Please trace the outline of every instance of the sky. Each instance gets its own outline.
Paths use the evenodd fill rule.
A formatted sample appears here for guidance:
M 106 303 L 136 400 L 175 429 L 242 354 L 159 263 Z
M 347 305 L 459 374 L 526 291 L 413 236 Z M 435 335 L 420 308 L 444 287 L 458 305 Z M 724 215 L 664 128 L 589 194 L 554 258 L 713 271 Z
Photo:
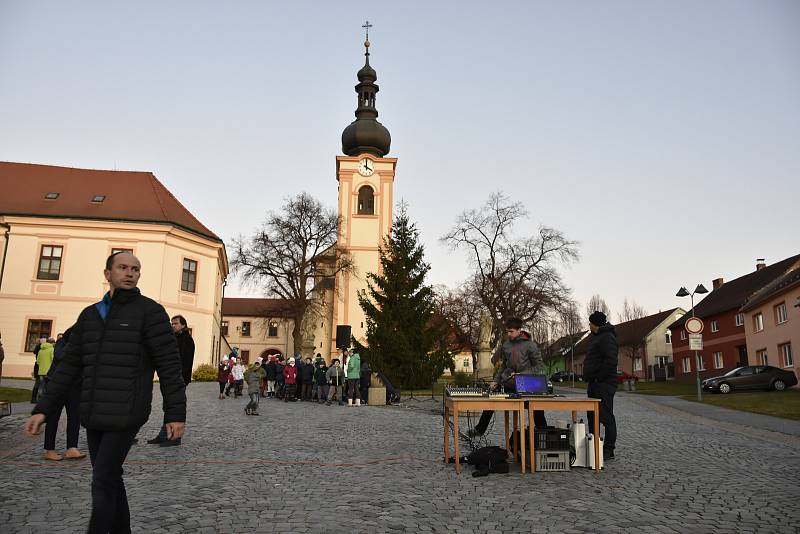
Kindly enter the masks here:
M 525 204 L 530 215 L 515 228 L 518 236 L 532 235 L 540 224 L 558 229 L 579 243 L 580 261 L 561 270 L 582 309 L 593 293 L 603 296 L 615 317 L 626 297 L 652 313 L 690 303 L 675 292 L 722 276 L 727 281 L 755 270 L 756 257 L 772 263 L 800 252 L 800 3 L 793 1 L 426 2 L 110 1 L 77 2 L 6 0 L 0 3 L 0 160 L 87 168 L 151 171 L 206 225 L 228 244 L 234 236 L 251 234 L 287 198 L 305 190 L 332 208 L 336 203 L 335 157 L 341 154 L 341 131 L 354 119 L 356 73 L 363 64 L 363 21 L 370 20 L 371 63 L 378 73 L 377 109 L 393 140 L 389 156 L 398 158 L 394 197 L 405 201 L 425 247 L 431 283 L 457 286 L 470 273 L 466 253 L 450 251 L 440 240 L 463 210 L 479 207 L 497 190 Z M 227 296 L 254 294 L 233 281 Z

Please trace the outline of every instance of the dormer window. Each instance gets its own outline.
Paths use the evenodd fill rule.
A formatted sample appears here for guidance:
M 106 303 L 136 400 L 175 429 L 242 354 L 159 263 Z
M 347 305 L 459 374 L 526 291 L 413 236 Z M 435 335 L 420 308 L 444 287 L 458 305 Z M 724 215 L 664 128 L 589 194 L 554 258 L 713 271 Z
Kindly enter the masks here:
M 92 199 L 91 203 L 102 203 L 106 199 L 106 195 L 95 195 Z
M 58 198 L 60 194 L 61 193 L 55 192 L 49 192 L 45 194 L 45 199 L 52 200 L 54 200 Z

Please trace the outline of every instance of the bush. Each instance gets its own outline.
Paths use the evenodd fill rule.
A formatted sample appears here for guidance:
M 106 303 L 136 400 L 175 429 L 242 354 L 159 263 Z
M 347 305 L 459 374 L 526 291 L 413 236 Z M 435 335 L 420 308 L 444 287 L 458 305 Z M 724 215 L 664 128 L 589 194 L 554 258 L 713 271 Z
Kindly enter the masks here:
M 193 371 L 192 376 L 193 381 L 201 382 L 216 381 L 217 379 L 217 370 L 214 366 L 207 364 L 201 364 Z
M 472 374 L 468 373 L 461 372 L 457 372 L 452 375 L 453 379 L 453 385 L 457 387 L 467 387 L 472 385 L 473 379 Z

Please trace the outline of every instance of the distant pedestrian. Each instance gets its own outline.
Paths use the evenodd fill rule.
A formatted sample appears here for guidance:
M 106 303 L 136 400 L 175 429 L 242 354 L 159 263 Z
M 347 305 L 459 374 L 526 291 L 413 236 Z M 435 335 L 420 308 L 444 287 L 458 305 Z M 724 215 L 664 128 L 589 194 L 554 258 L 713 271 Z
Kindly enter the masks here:
M 313 391 L 312 392 L 312 399 L 314 395 L 319 403 L 323 403 L 327 398 L 327 379 L 326 375 L 328 368 L 325 363 L 325 361 L 321 359 L 317 363 L 315 367 Z
M 361 364 L 360 383 L 361 404 L 367 404 L 369 393 L 369 388 L 371 384 L 371 378 L 372 372 L 371 368 L 366 360 L 363 360 Z
M 275 397 L 276 367 L 275 357 L 271 356 L 268 362 L 265 367 L 265 378 L 267 383 L 266 394 L 267 397 Z
M 39 387 L 38 388 L 37 400 L 40 398 L 46 389 L 47 382 L 46 377 L 52 364 L 54 357 L 54 346 L 55 340 L 51 337 L 50 337 L 40 343 L 40 347 L 37 353 L 36 364 L 37 362 L 38 383 Z
M 246 415 L 250 415 L 259 416 L 258 408 L 260 397 L 260 392 L 261 382 L 266 373 L 262 368 L 259 359 L 245 372 L 244 377 L 247 384 L 250 401 L 246 406 L 244 410 Z
M 314 367 L 311 358 L 306 358 L 306 359 L 301 371 L 302 392 L 302 396 L 301 400 L 306 401 L 310 401 L 312 398 L 312 389 L 314 374 Z
M 229 358 L 226 354 L 218 364 L 218 370 L 217 379 L 219 386 L 219 399 L 224 401 L 225 397 L 224 391 L 229 379 L 230 373 L 230 368 L 228 362 Z
M 340 360 L 337 358 L 332 360 L 332 364 L 328 369 L 326 375 L 329 389 L 326 404 L 331 405 L 333 398 L 336 397 L 340 405 L 344 405 L 343 394 L 344 372 L 340 364 Z
M 45 420 L 64 404 L 75 382 L 82 379 L 80 415 L 82 424 L 87 430 L 87 441 L 92 464 L 92 512 L 88 530 L 89 534 L 131 531 L 129 506 L 123 479 L 123 464 L 139 428 L 148 420 L 152 401 L 153 374 L 157 371 L 170 440 L 181 437 L 185 428 L 186 406 L 185 385 L 181 377 L 181 364 L 176 340 L 169 327 L 169 319 L 162 305 L 141 295 L 137 286 L 140 275 L 140 262 L 132 253 L 120 252 L 107 257 L 104 274 L 110 288 L 101 301 L 86 308 L 81 312 L 74 327 L 63 359 L 53 373 L 45 393 L 25 425 L 25 430 L 31 435 L 37 434 Z
M 358 406 L 361 404 L 360 389 L 360 370 L 361 368 L 360 353 L 354 353 L 347 359 L 346 373 L 348 388 L 348 406 Z
M 44 459 L 52 461 L 59 461 L 65 458 L 69 460 L 76 460 L 85 458 L 86 454 L 81 452 L 78 448 L 78 444 L 80 429 L 80 400 L 82 380 L 78 379 L 73 384 L 68 394 L 64 405 L 60 407 L 54 407 L 53 411 L 46 419 L 44 443 L 45 454 Z M 68 328 L 56 343 L 54 349 L 54 358 L 45 380 L 49 381 L 63 360 L 68 342 L 73 328 Z M 64 407 L 66 407 L 67 416 L 66 441 L 67 449 L 63 458 L 55 449 L 55 442 L 60 418 Z
M 231 372 L 233 377 L 234 391 L 234 396 L 239 397 L 243 395 L 244 373 L 246 369 L 244 365 L 240 360 L 241 359 L 236 359 Z
M 604 459 L 614 459 L 617 434 L 617 428 L 613 408 L 613 404 L 617 386 L 618 345 L 614 326 L 608 323 L 606 315 L 600 311 L 596 311 L 589 316 L 589 324 L 592 337 L 584 362 L 584 380 L 588 382 L 587 393 L 588 398 L 601 399 L 600 406 L 599 422 L 604 425 L 605 433 L 603 448 L 604 454 Z M 590 411 L 587 415 L 589 428 L 594 429 L 594 413 Z
M 288 361 L 288 365 L 284 369 L 283 373 L 286 390 L 284 396 L 284 401 L 286 402 L 298 400 L 295 397 L 297 389 L 298 372 L 295 366 L 295 358 L 291 357 Z
M 276 365 L 276 392 L 275 397 L 279 399 L 283 399 L 285 395 L 285 380 L 284 373 L 285 365 L 282 357 L 279 355 Z

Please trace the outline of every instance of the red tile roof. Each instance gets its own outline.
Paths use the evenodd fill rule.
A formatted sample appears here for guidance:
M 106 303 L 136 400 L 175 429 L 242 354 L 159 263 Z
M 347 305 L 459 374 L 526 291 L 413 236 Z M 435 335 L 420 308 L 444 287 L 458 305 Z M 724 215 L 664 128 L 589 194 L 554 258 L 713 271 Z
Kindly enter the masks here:
M 170 223 L 189 231 L 220 242 L 220 238 L 193 216 L 166 188 L 151 172 L 96 170 L 10 162 L 0 162 L 0 215 L 17 215 L 98 220 L 119 220 L 133 222 Z M 48 201 L 45 197 L 49 193 L 58 193 L 58 199 Z M 102 202 L 91 202 L 97 194 L 105 197 Z
M 286 317 L 291 316 L 290 304 L 288 300 L 275 298 L 248 298 L 226 297 L 223 299 L 222 310 L 223 316 L 238 316 L 261 317 Z
M 796 255 L 725 283 L 720 287 L 712 291 L 701 301 L 695 307 L 695 316 L 702 318 L 706 318 L 729 311 L 738 311 L 754 294 L 786 273 L 800 265 L 800 255 Z M 692 314 L 688 314 L 677 321 L 671 324 L 670 328 L 682 327 L 685 322 Z

